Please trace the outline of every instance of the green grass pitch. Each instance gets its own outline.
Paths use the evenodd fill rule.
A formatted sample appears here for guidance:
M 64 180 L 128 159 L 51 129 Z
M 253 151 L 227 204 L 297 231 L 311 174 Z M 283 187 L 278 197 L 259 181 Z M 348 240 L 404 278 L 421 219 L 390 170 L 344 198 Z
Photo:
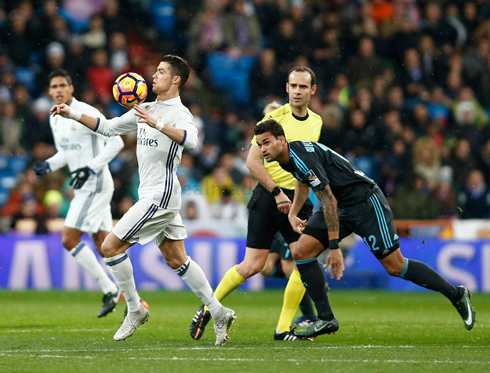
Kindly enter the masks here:
M 442 295 L 433 293 L 408 294 L 377 291 L 331 291 L 330 299 L 341 328 L 336 335 L 318 337 L 314 342 L 285 342 L 273 341 L 273 334 L 280 310 L 282 291 L 248 292 L 237 292 L 226 299 L 225 304 L 235 309 L 238 318 L 232 329 L 230 339 L 225 346 L 214 347 L 214 332 L 211 323 L 200 342 L 189 338 L 188 325 L 200 302 L 191 292 L 143 292 L 142 296 L 150 305 L 150 321 L 136 332 L 134 336 L 122 342 L 114 342 L 113 336 L 123 317 L 124 305 L 120 304 L 115 312 L 102 319 L 96 318 L 101 302 L 101 294 L 93 292 L 13 292 L 2 290 L 0 294 L 0 372 L 269 372 L 287 372 L 291 371 L 318 372 L 334 371 L 343 372 L 450 372 L 455 371 L 490 372 L 490 294 L 474 294 L 473 300 L 477 313 L 477 323 L 472 331 L 466 331 L 457 312 Z

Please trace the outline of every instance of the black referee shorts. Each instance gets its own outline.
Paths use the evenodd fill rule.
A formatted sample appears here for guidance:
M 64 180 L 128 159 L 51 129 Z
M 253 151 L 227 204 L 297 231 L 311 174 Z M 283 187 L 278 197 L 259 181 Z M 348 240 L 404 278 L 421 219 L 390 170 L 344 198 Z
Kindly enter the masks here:
M 261 184 L 258 184 L 253 193 L 248 205 L 249 214 L 247 232 L 247 247 L 253 248 L 270 250 L 273 239 L 276 232 L 280 231 L 284 239 L 288 245 L 299 240 L 299 235 L 292 228 L 289 222 L 287 214 L 281 213 L 277 208 L 275 199 L 270 192 L 265 189 Z M 311 215 L 313 206 L 309 198 L 305 203 L 298 215 L 301 219 L 308 219 Z M 282 189 L 292 202 L 294 195 L 294 190 L 290 190 Z
M 388 203 L 379 187 L 374 187 L 374 193 L 366 200 L 353 206 L 339 207 L 339 240 L 341 240 L 353 232 L 360 236 L 368 247 L 378 260 L 385 258 L 394 251 L 399 248 L 399 238 L 393 220 L 393 215 Z M 329 245 L 328 231 L 322 210 L 314 213 L 308 222 L 303 234 L 309 235 L 319 240 L 326 249 Z

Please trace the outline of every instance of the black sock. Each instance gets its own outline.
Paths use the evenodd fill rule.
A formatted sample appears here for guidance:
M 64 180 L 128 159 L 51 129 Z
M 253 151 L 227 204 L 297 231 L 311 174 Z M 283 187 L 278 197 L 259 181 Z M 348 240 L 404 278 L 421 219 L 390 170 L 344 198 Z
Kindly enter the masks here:
M 280 259 L 276 264 L 272 272 L 270 277 L 279 278 L 286 278 L 289 276 L 286 276 L 282 268 L 282 265 Z
M 325 283 L 325 276 L 316 258 L 308 262 L 300 261 L 296 261 L 296 264 L 301 276 L 302 281 L 306 288 L 307 292 L 313 301 L 318 312 L 318 317 L 323 320 L 328 321 L 332 320 L 334 316 L 329 303 Z
M 429 266 L 422 262 L 414 260 L 407 260 L 404 271 L 399 277 L 412 282 L 420 286 L 431 290 L 440 292 L 448 298 L 453 303 L 457 302 L 462 297 L 459 289 L 452 285 Z
M 313 305 L 310 297 L 308 293 L 309 292 L 305 292 L 304 296 L 301 301 L 299 306 L 301 311 L 307 320 L 315 320 L 317 317 L 314 311 Z

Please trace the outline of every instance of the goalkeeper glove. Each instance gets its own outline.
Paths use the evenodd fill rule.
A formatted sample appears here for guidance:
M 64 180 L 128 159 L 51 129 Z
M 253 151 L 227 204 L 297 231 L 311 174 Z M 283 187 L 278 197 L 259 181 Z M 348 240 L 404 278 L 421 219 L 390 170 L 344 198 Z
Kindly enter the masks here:
M 72 179 L 69 186 L 73 186 L 74 189 L 78 189 L 82 188 L 84 184 L 90 176 L 91 173 L 95 175 L 95 172 L 87 166 L 78 169 L 72 172 L 71 171 L 72 177 Z
M 45 162 L 37 161 L 33 163 L 33 169 L 35 173 L 36 177 L 40 178 L 43 175 L 51 172 L 51 170 L 48 162 Z

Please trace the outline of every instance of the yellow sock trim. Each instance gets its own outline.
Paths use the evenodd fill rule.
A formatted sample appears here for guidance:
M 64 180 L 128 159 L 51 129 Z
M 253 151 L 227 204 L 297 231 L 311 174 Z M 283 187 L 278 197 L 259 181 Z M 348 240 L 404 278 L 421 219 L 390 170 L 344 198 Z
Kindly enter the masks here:
M 234 291 L 247 280 L 238 273 L 235 264 L 235 266 L 229 269 L 226 273 L 221 281 L 215 291 L 215 295 L 218 300 L 221 301 L 228 295 Z M 206 306 L 205 308 L 206 312 L 208 310 Z
M 290 277 L 285 290 L 282 310 L 280 316 L 276 330 L 282 333 L 290 330 L 291 324 L 301 301 L 304 295 L 306 290 L 302 282 L 301 277 L 299 271 L 295 269 L 292 273 Z

